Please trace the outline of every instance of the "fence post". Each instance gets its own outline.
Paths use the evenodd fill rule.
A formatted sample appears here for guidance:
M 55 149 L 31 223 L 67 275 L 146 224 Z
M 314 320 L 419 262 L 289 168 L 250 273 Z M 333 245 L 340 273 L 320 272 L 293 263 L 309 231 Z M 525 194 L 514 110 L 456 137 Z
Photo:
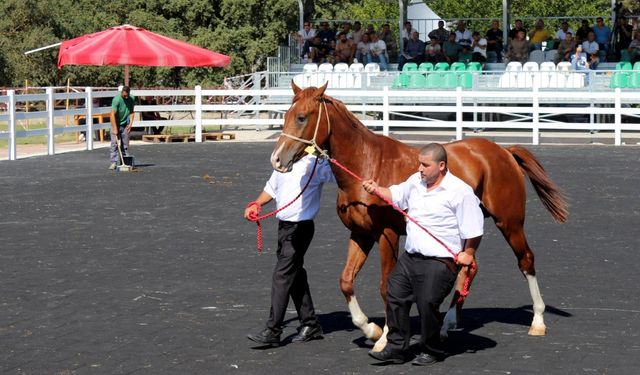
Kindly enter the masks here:
M 532 95 L 532 145 L 539 145 L 539 112 L 540 114 L 539 107 L 539 92 L 538 87 L 534 80 Z
M 196 85 L 195 88 L 195 115 L 196 129 L 195 142 L 202 142 L 202 89 L 200 85 Z
M 614 119 L 614 123 L 615 145 L 617 146 L 621 145 L 621 112 L 620 114 L 621 108 L 621 89 L 616 87 L 615 92 L 615 104 Z
M 54 115 L 55 107 L 54 96 L 54 92 L 52 87 L 46 88 L 47 100 L 46 104 L 47 114 L 47 143 L 48 155 L 55 155 L 55 138 Z
M 383 125 L 383 135 L 385 136 L 389 136 L 389 120 L 390 116 L 389 111 L 389 93 L 388 86 L 384 86 L 383 91 L 383 111 L 382 115 Z
M 463 106 L 462 99 L 462 87 L 458 86 L 456 89 L 456 140 L 462 140 L 463 137 L 462 132 L 463 113 L 462 110 Z
M 9 160 L 16 160 L 16 105 L 15 90 L 8 90 L 9 101 L 8 105 L 9 119 L 9 131 L 10 135 L 9 142 Z
M 86 143 L 86 149 L 89 151 L 93 150 L 93 110 L 92 91 L 92 87 L 86 87 L 85 90 L 86 96 L 85 100 L 86 112 L 86 118 L 85 122 L 86 128 L 86 137 L 85 135 Z

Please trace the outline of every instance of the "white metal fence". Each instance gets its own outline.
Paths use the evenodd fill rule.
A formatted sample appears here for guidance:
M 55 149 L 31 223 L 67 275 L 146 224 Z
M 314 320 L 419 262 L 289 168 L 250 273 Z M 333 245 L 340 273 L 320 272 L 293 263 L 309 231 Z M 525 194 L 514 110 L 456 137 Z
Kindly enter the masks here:
M 577 133 L 598 130 L 610 133 L 616 146 L 622 144 L 623 132 L 640 132 L 640 91 L 615 89 L 607 92 L 526 89 L 512 90 L 463 90 L 459 88 L 452 90 L 394 90 L 384 87 L 378 90 L 356 90 L 328 89 L 327 94 L 343 101 L 352 112 L 367 126 L 380 128 L 386 136 L 392 129 L 432 129 L 436 128 L 454 130 L 456 139 L 462 139 L 464 128 L 518 129 L 530 132 L 532 144 L 539 144 L 541 131 L 573 131 Z M 289 109 L 293 93 L 291 89 L 204 90 L 199 86 L 186 90 L 131 90 L 136 97 L 172 97 L 171 104 L 151 105 L 136 105 L 136 112 L 154 111 L 171 114 L 183 114 L 163 121 L 134 121 L 134 127 L 155 126 L 182 127 L 187 132 L 194 133 L 196 142 L 202 142 L 203 128 L 215 126 L 222 131 L 241 126 L 252 126 L 257 129 L 283 125 L 283 114 Z M 51 87 L 43 94 L 16 95 L 12 90 L 0 97 L 0 124 L 6 124 L 7 131 L 0 131 L 0 139 L 8 140 L 9 160 L 16 160 L 16 138 L 40 135 L 46 136 L 48 154 L 55 154 L 55 136 L 67 132 L 87 131 L 86 150 L 94 149 L 91 135 L 95 130 L 111 128 L 109 123 L 96 124 L 93 115 L 109 113 L 110 107 L 95 107 L 91 105 L 94 98 L 111 98 L 119 91 L 93 91 L 91 87 L 80 93 L 55 93 Z M 26 120 L 44 120 L 45 128 L 33 130 L 18 130 L 18 124 Z M 74 115 L 84 116 L 87 124 L 59 127 L 64 117 Z M 73 109 L 56 109 L 54 103 L 67 99 L 80 101 L 81 106 Z M 20 108 L 27 102 L 38 103 L 44 110 L 27 112 Z

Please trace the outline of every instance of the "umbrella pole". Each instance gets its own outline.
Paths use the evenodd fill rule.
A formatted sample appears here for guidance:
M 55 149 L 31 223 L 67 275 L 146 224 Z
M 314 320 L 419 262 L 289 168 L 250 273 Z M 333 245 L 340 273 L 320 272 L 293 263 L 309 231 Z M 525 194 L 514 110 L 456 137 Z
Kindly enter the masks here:
M 125 86 L 129 86 L 129 65 L 125 65 L 124 70 L 124 82 Z

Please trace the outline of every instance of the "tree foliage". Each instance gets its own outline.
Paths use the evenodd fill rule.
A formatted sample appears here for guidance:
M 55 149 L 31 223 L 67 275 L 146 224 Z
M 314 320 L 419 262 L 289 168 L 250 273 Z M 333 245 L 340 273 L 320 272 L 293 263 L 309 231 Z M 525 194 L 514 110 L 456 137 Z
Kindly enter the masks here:
M 131 67 L 131 81 L 133 86 L 192 86 L 198 84 L 208 87 L 220 84 L 224 77 L 265 69 L 267 57 L 276 55 L 278 45 L 286 44 L 288 35 L 298 28 L 298 0 L 110 0 L 106 2 L 91 0 L 3 0 L 0 4 L 0 86 L 23 86 L 28 79 L 30 86 L 65 85 L 68 79 L 73 86 L 114 86 L 123 82 L 123 67 L 64 66 L 61 70 L 56 69 L 58 52 L 57 47 L 24 56 L 26 51 L 118 25 L 129 24 L 232 56 L 232 63 L 227 69 L 197 68 L 169 68 Z M 325 19 L 359 20 L 379 26 L 386 20 L 397 32 L 398 2 L 394 0 L 304 0 L 305 18 L 310 20 Z M 510 0 L 512 16 L 556 16 L 607 15 L 610 11 L 610 0 Z M 427 4 L 444 18 L 501 17 L 502 0 L 426 0 Z M 638 0 L 621 0 L 629 7 L 640 8 Z

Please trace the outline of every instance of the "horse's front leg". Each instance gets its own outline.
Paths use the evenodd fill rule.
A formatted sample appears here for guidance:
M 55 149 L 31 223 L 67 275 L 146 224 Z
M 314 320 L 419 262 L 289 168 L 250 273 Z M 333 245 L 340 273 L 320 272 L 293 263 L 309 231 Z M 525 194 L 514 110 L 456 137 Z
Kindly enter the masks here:
M 386 313 L 387 299 L 387 283 L 389 275 L 397 263 L 399 240 L 399 235 L 391 229 L 387 228 L 378 240 L 379 244 L 381 267 L 380 289 L 380 293 L 383 300 Z M 377 352 L 382 351 L 386 345 L 387 341 L 386 336 L 388 332 L 388 326 L 385 324 L 381 337 L 376 342 L 372 350 L 372 351 Z
M 347 301 L 351 315 L 353 324 L 362 330 L 367 339 L 378 340 L 382 334 L 382 329 L 374 323 L 368 321 L 368 317 L 362 311 L 357 301 L 354 290 L 354 286 L 357 275 L 363 266 L 374 243 L 373 239 L 352 233 L 349 243 L 347 261 L 343 270 L 340 281 L 340 287 Z
M 469 280 L 467 288 L 467 293 L 470 288 L 473 280 L 478 272 L 477 261 L 475 268 L 467 267 L 462 267 L 459 272 L 456 281 L 455 289 L 450 306 L 444 318 L 440 333 L 441 340 L 446 340 L 448 337 L 448 331 L 456 329 L 461 318 L 462 308 L 466 298 L 463 294 L 465 284 L 468 276 Z

